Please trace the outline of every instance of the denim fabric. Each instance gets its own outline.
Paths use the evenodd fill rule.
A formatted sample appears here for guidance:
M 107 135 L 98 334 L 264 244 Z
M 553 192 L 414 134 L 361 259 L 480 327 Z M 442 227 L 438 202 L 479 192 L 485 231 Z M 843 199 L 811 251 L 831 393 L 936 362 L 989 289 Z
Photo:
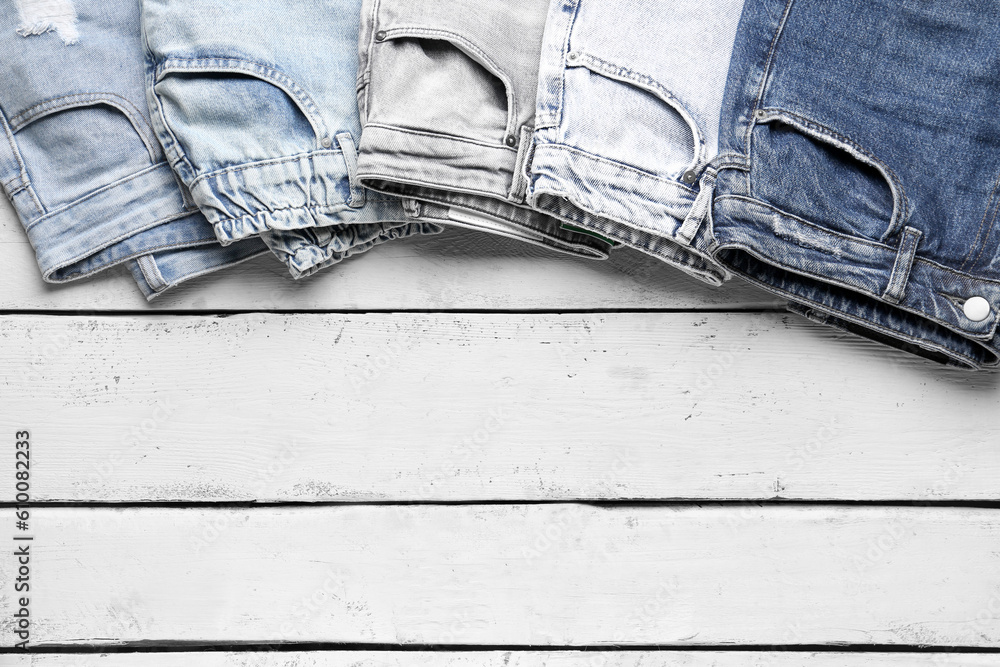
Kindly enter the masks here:
M 530 209 L 526 203 L 526 165 L 531 151 L 539 54 L 549 0 L 507 3 L 472 0 L 364 0 L 361 19 L 358 103 L 363 122 L 358 171 L 363 184 L 375 190 L 407 197 L 407 212 L 414 218 L 492 232 L 574 254 L 603 260 L 611 245 L 591 235 L 563 228 L 560 220 Z
M 152 130 L 144 89 L 144 63 L 140 37 L 138 0 L 108 0 L 97 2 L 3 0 L 0 21 L 0 178 L 4 191 L 13 204 L 33 246 L 44 281 L 58 283 L 78 279 L 127 260 L 141 279 L 140 286 L 148 298 L 189 278 L 235 263 L 266 250 L 258 241 L 221 249 L 210 227 L 174 177 Z
M 149 99 L 157 135 L 173 168 L 190 190 L 194 200 L 210 221 L 219 240 L 226 244 L 258 233 L 297 278 L 386 239 L 441 231 L 437 225 L 407 219 L 398 198 L 364 191 L 357 177 L 357 142 L 360 132 L 356 95 L 356 54 L 361 0 L 284 2 L 263 0 L 236 5 L 222 0 L 143 0 L 142 21 L 149 61 Z
M 998 365 L 997 313 L 1000 306 L 1000 226 L 996 225 L 1000 203 L 1000 21 L 1000 3 L 995 0 L 747 0 L 735 47 L 722 114 L 719 171 L 711 222 L 718 259 L 749 280 L 794 300 L 794 311 L 952 365 L 978 369 Z
M 600 0 L 552 0 L 542 44 L 529 201 L 536 208 L 655 256 L 711 284 L 720 284 L 729 274 L 707 254 L 705 232 L 684 223 L 689 214 L 707 206 L 705 197 L 696 207 L 700 176 L 717 151 L 719 118 L 731 53 L 743 0 L 633 0 L 611 3 Z

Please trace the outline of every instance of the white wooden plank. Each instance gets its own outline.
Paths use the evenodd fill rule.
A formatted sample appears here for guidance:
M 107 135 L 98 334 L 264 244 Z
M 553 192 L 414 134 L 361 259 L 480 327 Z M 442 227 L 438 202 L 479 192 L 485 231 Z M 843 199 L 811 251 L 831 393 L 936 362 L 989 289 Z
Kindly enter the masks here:
M 0 317 L 0 434 L 30 429 L 33 443 L 32 494 L 38 501 L 328 501 L 670 499 L 994 500 L 1000 497 L 1000 397 L 995 376 L 952 372 L 785 315 L 767 314 L 453 315 L 262 315 L 226 317 Z M 14 488 L 0 484 L 0 501 L 13 501 Z
M 237 509 L 42 508 L 30 514 L 32 646 L 179 641 L 196 642 L 323 642 L 542 646 L 609 645 L 783 645 L 854 644 L 1000 647 L 1000 512 L 985 509 L 853 507 L 599 507 L 571 504 L 535 505 L 339 506 Z M 0 635 L 9 646 L 15 610 L 6 585 Z M 0 557 L 0 580 L 13 581 L 14 557 Z
M 166 309 L 205 310 L 311 310 L 474 309 L 727 308 L 740 309 L 781 307 L 782 302 L 764 292 L 736 281 L 722 288 L 711 288 L 637 251 L 621 250 L 607 263 L 578 259 L 498 237 L 455 229 L 441 236 L 395 241 L 302 281 L 294 281 L 275 258 L 263 257 L 189 283 L 164 294 L 149 306 L 125 269 L 113 270 L 81 282 L 56 286 L 43 284 L 32 251 L 8 201 L 0 198 L 0 310 L 37 309 L 55 310 Z
M 182 663 L 191 667 L 945 667 L 995 667 L 999 660 L 996 654 L 970 653 L 739 652 L 662 650 L 654 651 L 567 651 L 469 651 L 457 652 L 395 651 L 237 652 L 205 652 L 121 654 L 47 654 L 13 656 L 9 665 L 13 667 L 171 667 Z

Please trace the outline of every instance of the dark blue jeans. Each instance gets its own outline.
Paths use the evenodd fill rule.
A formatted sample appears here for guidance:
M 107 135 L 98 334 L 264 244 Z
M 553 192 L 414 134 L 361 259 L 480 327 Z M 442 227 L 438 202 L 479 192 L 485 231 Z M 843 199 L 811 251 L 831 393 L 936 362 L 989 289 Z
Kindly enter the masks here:
M 1000 227 L 996 224 L 1000 202 L 1000 21 L 1000 1 L 990 0 L 747 0 L 737 38 L 721 116 L 718 174 L 709 222 L 717 259 L 735 272 L 793 301 L 792 309 L 812 318 L 953 365 L 980 369 L 1000 364 L 1000 343 L 996 335 L 1000 302 Z

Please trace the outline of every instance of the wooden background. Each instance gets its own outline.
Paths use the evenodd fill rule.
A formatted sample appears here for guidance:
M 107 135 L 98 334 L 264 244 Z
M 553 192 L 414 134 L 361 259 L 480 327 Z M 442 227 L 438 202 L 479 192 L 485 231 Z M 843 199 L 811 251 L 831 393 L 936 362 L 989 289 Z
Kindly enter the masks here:
M 637 252 L 621 251 L 608 263 L 573 259 L 498 238 L 455 230 L 438 237 L 395 242 L 304 281 L 294 283 L 276 261 L 265 257 L 182 287 L 147 305 L 124 269 L 63 288 L 43 285 L 20 225 L 5 201 L 0 208 L 0 434 L 7 443 L 0 495 L 0 665 L 382 667 L 724 667 L 1000 665 L 1000 390 L 997 375 L 954 372 L 786 314 L 778 300 L 738 282 L 712 290 Z M 14 432 L 30 429 L 32 445 L 31 654 L 14 650 Z

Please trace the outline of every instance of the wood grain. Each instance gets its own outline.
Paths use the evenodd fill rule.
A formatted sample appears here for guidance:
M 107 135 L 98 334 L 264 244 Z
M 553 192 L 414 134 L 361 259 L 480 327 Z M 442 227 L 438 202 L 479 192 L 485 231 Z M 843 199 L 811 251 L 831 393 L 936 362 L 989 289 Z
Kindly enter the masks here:
M 469 652 L 383 651 L 266 652 L 126 654 L 3 656 L 11 667 L 172 667 L 182 663 L 191 667 L 946 667 L 995 667 L 998 661 L 997 654 L 940 653 L 754 652 L 686 651 L 670 650 L 648 651 L 568 651 L 473 651 Z
M 401 310 L 497 309 L 501 310 L 574 309 L 740 309 L 782 308 L 783 301 L 738 281 L 714 289 L 637 251 L 623 250 L 604 263 L 579 259 L 496 236 L 454 229 L 440 236 L 395 241 L 304 280 L 294 281 L 278 260 L 268 256 L 184 284 L 147 304 L 128 273 L 121 267 L 72 284 L 55 286 L 43 284 L 31 247 L 6 198 L 0 200 L 0 310 L 64 310 L 68 311 L 157 310 Z
M 1000 394 L 995 376 L 953 372 L 814 325 L 796 316 L 771 314 L 618 314 L 601 315 L 237 315 L 229 317 L 63 317 L 11 316 L 0 318 L 0 434 L 29 428 L 33 442 L 32 497 L 37 500 L 128 502 L 573 500 L 583 499 L 1000 500 Z M 14 500 L 13 485 L 0 485 L 0 502 Z
M 777 645 L 858 644 L 999 647 L 1000 638 L 1000 513 L 985 509 L 877 507 L 600 507 L 576 504 L 543 505 L 360 506 L 230 509 L 194 508 L 36 508 L 31 515 L 33 646 L 115 644 L 125 642 L 364 642 L 392 644 L 554 646 L 595 645 Z M 8 646 L 12 636 L 11 598 L 6 597 L 0 623 L 0 636 Z M 13 557 L 0 558 L 0 580 L 12 580 Z

